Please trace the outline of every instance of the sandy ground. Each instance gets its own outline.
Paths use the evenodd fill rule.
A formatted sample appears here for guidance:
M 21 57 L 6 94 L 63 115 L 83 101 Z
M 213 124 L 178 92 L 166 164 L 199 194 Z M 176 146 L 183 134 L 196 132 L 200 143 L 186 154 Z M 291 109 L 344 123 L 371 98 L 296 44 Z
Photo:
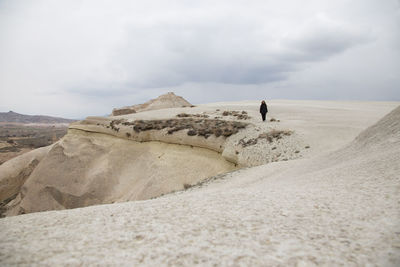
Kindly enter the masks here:
M 400 109 L 362 134 L 352 142 L 364 129 L 375 123 L 400 103 L 358 103 L 307 101 L 270 101 L 270 116 L 281 120 L 279 127 L 294 129 L 311 147 L 302 159 L 283 162 L 277 162 L 232 172 L 217 178 L 199 187 L 150 200 L 104 205 L 72 210 L 43 212 L 0 219 L 0 262 L 4 265 L 189 265 L 303 266 L 326 265 L 367 266 L 400 266 Z M 258 127 L 263 128 L 269 125 L 256 122 L 258 115 L 256 102 L 212 104 L 193 108 L 193 112 L 221 109 L 250 110 Z M 161 110 L 144 114 L 150 118 L 162 116 Z
M 174 114 L 178 114 L 184 112 L 191 114 L 210 114 L 214 116 L 221 116 L 223 111 L 247 111 L 251 119 L 245 121 L 253 123 L 257 126 L 260 131 L 267 130 L 271 127 L 282 129 L 288 129 L 293 130 L 300 135 L 305 144 L 309 144 L 308 156 L 320 155 L 332 151 L 336 150 L 352 141 L 360 132 L 376 122 L 393 109 L 399 105 L 399 102 L 362 102 L 318 101 L 278 100 L 267 101 L 269 111 L 267 115 L 267 120 L 274 118 L 281 122 L 274 122 L 262 123 L 259 111 L 260 101 L 222 102 L 199 105 L 193 108 L 173 108 L 166 110 L 157 110 L 140 113 L 113 117 L 115 118 L 146 119 L 165 119 L 169 118 Z

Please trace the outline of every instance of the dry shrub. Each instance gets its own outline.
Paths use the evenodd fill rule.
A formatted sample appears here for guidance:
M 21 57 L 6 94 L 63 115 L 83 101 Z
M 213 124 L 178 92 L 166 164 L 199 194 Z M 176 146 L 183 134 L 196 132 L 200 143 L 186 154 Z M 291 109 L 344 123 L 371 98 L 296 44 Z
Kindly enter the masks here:
M 236 111 L 225 111 L 221 114 L 224 116 L 233 116 L 240 120 L 246 120 L 251 118 L 252 117 L 248 116 L 246 111 L 240 111 L 242 112 Z
M 192 187 L 192 185 L 190 184 L 184 183 L 183 186 L 185 190 L 186 190 Z
M 197 135 L 197 132 L 193 130 L 190 130 L 186 133 L 190 136 L 193 136 Z
M 187 134 L 190 136 L 202 136 L 206 138 L 214 134 L 217 137 L 221 136 L 228 137 L 237 133 L 241 129 L 245 128 L 248 124 L 240 122 L 236 122 L 220 120 L 210 119 L 201 119 L 185 118 L 183 119 L 155 120 L 147 120 L 149 121 L 138 120 L 133 123 L 133 130 L 138 133 L 143 131 L 168 129 L 167 133 L 172 134 L 175 132 L 183 130 L 188 130 Z
M 257 144 L 259 139 L 265 139 L 270 143 L 271 143 L 275 140 L 278 140 L 284 137 L 285 136 L 289 136 L 293 133 L 292 131 L 284 130 L 275 130 L 275 129 L 269 132 L 260 134 L 257 138 L 253 138 L 249 139 L 246 141 L 245 138 L 239 140 L 238 144 L 242 146 L 243 147 L 245 147 Z M 273 147 L 272 150 L 274 150 L 278 147 Z
M 285 136 L 289 136 L 293 133 L 292 131 L 284 130 L 279 130 L 273 129 L 273 130 L 267 133 L 260 134 L 258 138 L 263 139 L 268 139 L 266 140 L 270 143 L 274 141 L 274 139 L 278 140 Z
M 239 144 L 243 147 L 245 147 L 257 144 L 258 140 L 257 138 L 252 138 L 246 141 L 245 142 L 244 138 L 240 140 L 239 139 Z
M 200 118 L 209 118 L 209 116 L 205 114 L 193 114 L 181 113 L 177 115 L 176 116 L 176 117 L 183 118 L 193 117 Z
M 192 116 L 186 113 L 181 113 L 175 116 L 182 118 L 183 117 L 188 117 Z
M 110 128 L 115 131 L 118 132 L 119 132 L 120 128 L 119 128 L 114 125 L 118 125 L 124 122 L 124 120 L 122 119 L 118 119 L 120 120 L 114 120 L 110 122 Z

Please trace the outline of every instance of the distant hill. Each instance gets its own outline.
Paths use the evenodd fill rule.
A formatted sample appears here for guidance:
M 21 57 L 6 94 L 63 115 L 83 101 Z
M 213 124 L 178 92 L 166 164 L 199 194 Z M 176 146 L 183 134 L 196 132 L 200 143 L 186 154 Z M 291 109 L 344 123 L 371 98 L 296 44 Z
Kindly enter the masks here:
M 155 99 L 149 100 L 148 102 L 141 104 L 126 107 L 118 108 L 113 109 L 112 114 L 114 116 L 130 114 L 144 111 L 153 110 L 163 109 L 167 108 L 188 107 L 193 106 L 188 102 L 183 97 L 175 95 L 173 92 L 169 92 L 169 93 L 162 95 Z
M 38 115 L 27 115 L 21 114 L 11 111 L 7 112 L 0 112 L 0 122 L 24 123 L 70 123 L 76 121 L 76 120 L 67 119 L 55 117 L 46 116 Z

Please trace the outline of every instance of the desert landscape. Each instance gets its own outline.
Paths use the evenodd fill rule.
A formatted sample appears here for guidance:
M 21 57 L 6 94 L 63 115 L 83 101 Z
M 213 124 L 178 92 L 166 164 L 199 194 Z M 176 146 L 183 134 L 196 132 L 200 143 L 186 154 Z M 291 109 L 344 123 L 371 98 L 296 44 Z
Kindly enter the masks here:
M 0 1 L 0 266 L 272 266 L 276 267 L 331 266 L 400 266 L 400 0 L 306 1 L 178 1 L 76 0 Z
M 182 104 L 172 92 L 151 101 L 153 108 L 115 116 L 87 118 L 69 125 L 68 134 L 52 145 L 35 150 L 10 160 L 0 166 L 0 194 L 4 219 L 0 219 L 0 262 L 6 265 L 96 265 L 195 265 L 269 265 L 274 266 L 359 265 L 395 266 L 400 264 L 400 113 L 399 102 L 361 102 L 274 100 L 267 101 L 269 110 L 266 123 L 261 120 L 258 101 L 224 102 L 196 105 Z
M 23 154 L 37 148 L 47 146 L 57 141 L 67 133 L 68 125 L 75 120 L 71 120 L 39 115 L 34 116 L 21 114 L 11 111 L 7 112 L 0 112 L 0 165 L 10 159 Z

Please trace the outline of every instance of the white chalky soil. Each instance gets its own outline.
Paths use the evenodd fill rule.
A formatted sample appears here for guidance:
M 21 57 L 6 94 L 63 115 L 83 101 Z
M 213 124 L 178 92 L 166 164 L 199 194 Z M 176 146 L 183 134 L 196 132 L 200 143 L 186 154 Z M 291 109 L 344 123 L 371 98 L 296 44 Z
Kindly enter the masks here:
M 301 122 L 308 103 L 289 101 L 278 104 L 274 116 L 280 117 L 284 127 L 296 128 L 299 135 L 305 135 L 305 142 L 312 143 L 310 152 L 301 159 L 273 163 L 235 171 L 201 186 L 150 200 L 102 205 L 70 210 L 42 212 L 0 219 L 0 265 L 155 265 L 195 265 L 295 266 L 334 265 L 357 266 L 400 266 L 400 107 L 373 126 L 362 131 L 397 105 L 361 104 L 348 105 L 337 102 L 336 110 L 312 116 L 309 129 L 321 129 L 307 136 L 306 123 Z M 340 126 L 324 125 L 330 129 L 338 129 L 336 133 L 329 131 L 328 141 L 317 141 L 325 137 L 317 135 L 324 133 L 323 116 L 329 113 Z M 342 117 L 348 107 L 352 106 L 366 117 Z M 326 111 L 323 102 L 316 110 Z M 290 119 L 290 111 L 300 111 Z M 243 109 L 245 104 L 238 103 L 236 109 Z M 351 126 L 346 134 L 341 135 L 347 126 Z M 349 120 L 354 120 L 353 125 L 348 125 Z

